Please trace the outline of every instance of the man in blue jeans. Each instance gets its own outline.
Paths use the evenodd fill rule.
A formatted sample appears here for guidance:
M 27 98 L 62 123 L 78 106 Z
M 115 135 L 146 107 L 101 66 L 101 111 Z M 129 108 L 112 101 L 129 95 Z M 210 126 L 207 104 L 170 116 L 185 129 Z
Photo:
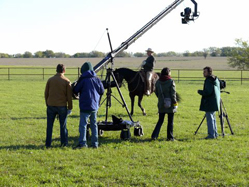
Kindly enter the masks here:
M 208 129 L 208 135 L 205 139 L 213 139 L 218 137 L 216 119 L 215 115 L 215 111 L 219 111 L 220 105 L 220 83 L 218 78 L 212 74 L 212 68 L 210 67 L 205 67 L 203 70 L 203 74 L 206 79 L 205 80 L 204 86 L 203 90 L 198 90 L 198 93 L 203 96 L 202 97 L 201 101 L 200 110 L 206 112 L 206 116 Z
M 78 81 L 73 90 L 74 93 L 78 95 L 79 94 L 80 119 L 79 130 L 80 135 L 79 140 L 79 144 L 74 148 L 78 149 L 86 147 L 88 147 L 87 142 L 86 136 L 87 130 L 87 123 L 89 118 L 90 118 L 91 138 L 91 146 L 94 148 L 98 148 L 98 128 L 96 120 L 97 116 L 96 117 L 97 113 L 99 107 L 100 97 L 104 93 L 104 89 L 103 85 L 101 81 L 93 70 L 92 66 L 90 62 L 86 62 L 82 65 L 81 70 L 81 76 Z
M 70 112 L 71 114 L 72 106 L 72 91 L 71 87 L 70 80 L 64 76 L 65 70 L 65 66 L 62 64 L 58 64 L 56 70 L 57 74 L 50 78 L 47 82 L 45 90 L 45 100 L 47 108 L 47 125 L 46 140 L 46 144 L 45 144 L 47 148 L 51 147 L 52 139 L 52 133 L 54 121 L 57 114 L 58 114 L 60 123 L 60 128 L 61 146 L 64 146 L 63 147 L 68 145 L 68 131 L 66 126 L 67 124 L 67 116 Z

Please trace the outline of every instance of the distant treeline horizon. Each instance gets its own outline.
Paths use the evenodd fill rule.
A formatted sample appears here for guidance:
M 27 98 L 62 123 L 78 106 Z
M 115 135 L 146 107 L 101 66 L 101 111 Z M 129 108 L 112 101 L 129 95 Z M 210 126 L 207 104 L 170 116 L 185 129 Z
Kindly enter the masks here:
M 24 52 L 23 54 L 19 53 L 15 54 L 0 53 L 0 58 L 94 58 L 98 57 L 99 58 L 104 57 L 108 54 L 100 51 L 82 52 L 75 53 L 74 55 L 70 55 L 63 52 L 54 52 L 51 50 L 47 50 L 45 51 L 38 51 L 34 53 L 34 54 L 28 51 Z M 237 47 L 223 47 L 219 48 L 215 47 L 209 47 L 211 48 L 206 48 L 202 50 L 193 52 L 189 52 L 188 50 L 182 53 L 171 51 L 166 52 L 154 53 L 154 56 L 159 57 L 178 57 L 182 56 L 189 57 L 202 57 L 206 58 L 208 56 L 217 57 L 221 56 L 222 57 L 228 57 L 232 55 L 233 51 L 237 49 Z M 117 57 L 145 57 L 147 56 L 145 52 L 135 52 L 137 53 L 127 52 L 124 51 L 115 56 Z

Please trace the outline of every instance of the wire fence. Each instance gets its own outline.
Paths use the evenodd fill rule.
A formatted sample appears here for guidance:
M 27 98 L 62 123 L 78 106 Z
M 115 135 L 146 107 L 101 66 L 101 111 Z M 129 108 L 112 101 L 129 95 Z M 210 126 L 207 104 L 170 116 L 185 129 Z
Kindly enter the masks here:
M 28 67 L 0 67 L 0 80 L 47 80 L 48 78 L 52 76 L 56 73 L 54 68 L 48 68 Z M 201 69 L 171 69 L 171 75 L 175 81 L 176 82 L 181 83 L 179 82 L 194 81 L 203 81 L 203 73 L 202 75 L 203 70 Z M 249 71 L 243 70 L 215 70 L 214 73 L 217 76 L 221 79 L 223 79 L 227 81 L 231 81 L 240 83 L 241 85 L 246 82 L 249 82 Z M 76 67 L 72 68 L 67 68 L 66 71 L 66 76 L 71 80 L 76 80 L 80 75 L 80 67 Z M 153 71 L 157 72 L 160 72 L 159 68 L 158 69 Z

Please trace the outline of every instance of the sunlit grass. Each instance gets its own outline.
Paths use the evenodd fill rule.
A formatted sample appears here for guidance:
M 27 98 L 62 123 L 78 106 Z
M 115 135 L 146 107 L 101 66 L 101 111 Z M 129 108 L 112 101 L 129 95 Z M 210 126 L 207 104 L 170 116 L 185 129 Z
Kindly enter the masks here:
M 197 89 L 202 89 L 204 82 L 188 82 L 184 81 L 176 84 L 177 91 L 181 94 L 183 100 L 175 117 L 174 126 L 174 136 L 179 141 L 171 142 L 166 142 L 166 122 L 162 127 L 158 141 L 150 141 L 151 134 L 158 119 L 157 110 L 157 99 L 155 95 L 145 97 L 142 103 L 146 110 L 147 116 L 143 116 L 139 107 L 135 103 L 134 121 L 139 121 L 143 127 L 145 135 L 141 137 L 135 137 L 131 128 L 132 136 L 130 141 L 120 141 L 120 131 L 108 131 L 99 139 L 100 145 L 99 149 L 72 150 L 72 147 L 78 143 L 78 132 L 79 114 L 78 101 L 74 101 L 73 114 L 68 118 L 69 141 L 69 148 L 60 148 L 59 124 L 56 119 L 54 127 L 52 149 L 45 149 L 46 117 L 46 108 L 44 100 L 44 91 L 46 80 L 28 81 L 13 80 L 9 81 L 0 80 L 0 101 L 1 105 L 0 116 L 0 186 L 125 186 L 249 186 L 249 156 L 248 104 L 249 100 L 248 94 L 249 88 L 247 83 L 242 86 L 237 82 L 227 82 L 227 89 L 231 94 L 221 94 L 235 135 L 231 135 L 229 128 L 225 122 L 225 138 L 220 137 L 216 140 L 204 140 L 207 134 L 206 122 L 204 122 L 196 136 L 194 133 L 205 113 L 199 111 L 200 97 L 197 93 Z M 125 111 L 113 98 L 109 114 L 109 120 L 112 114 L 116 115 L 128 121 L 129 119 Z M 130 102 L 127 89 L 122 87 L 122 92 L 130 109 Z M 99 109 L 98 120 L 103 120 L 105 112 L 104 106 Z M 119 98 L 114 88 L 112 93 Z M 218 130 L 221 134 L 220 126 L 218 123 Z

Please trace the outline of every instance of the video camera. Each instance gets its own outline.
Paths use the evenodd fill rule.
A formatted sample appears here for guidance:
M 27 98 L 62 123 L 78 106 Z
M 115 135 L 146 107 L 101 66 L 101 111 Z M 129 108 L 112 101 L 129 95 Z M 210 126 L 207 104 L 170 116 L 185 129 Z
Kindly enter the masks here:
M 227 88 L 226 87 L 226 81 L 224 80 L 219 80 L 220 84 L 220 90 Z
M 197 2 L 196 4 L 195 0 L 190 0 L 194 3 L 195 7 L 195 10 L 193 14 L 191 16 L 191 8 L 188 7 L 184 9 L 184 12 L 181 12 L 181 16 L 185 18 L 182 18 L 182 24 L 186 24 L 190 21 L 194 21 L 195 19 L 195 17 L 199 17 L 199 14 L 197 12 Z

